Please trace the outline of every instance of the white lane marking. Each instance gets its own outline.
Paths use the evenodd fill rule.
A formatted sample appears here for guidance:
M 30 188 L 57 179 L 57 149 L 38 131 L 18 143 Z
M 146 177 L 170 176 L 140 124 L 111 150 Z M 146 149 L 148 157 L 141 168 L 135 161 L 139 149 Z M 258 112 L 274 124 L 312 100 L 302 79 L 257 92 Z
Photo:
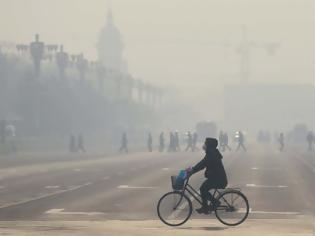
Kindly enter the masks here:
M 134 186 L 124 185 L 120 185 L 116 187 L 119 189 L 154 189 L 157 187 L 146 186 L 148 187 L 138 186 Z
M 169 171 L 169 168 L 162 168 L 163 171 Z
M 258 214 L 270 214 L 285 215 L 297 215 L 301 213 L 297 212 L 280 212 L 264 211 L 252 211 L 249 213 Z
M 59 188 L 59 186 L 45 186 L 46 189 L 54 189 Z
M 237 212 L 240 213 L 246 213 L 246 209 L 244 208 L 239 208 Z M 252 210 L 250 207 L 249 210 L 250 214 L 252 211 Z
M 67 192 L 77 190 L 84 187 L 89 185 L 93 183 L 87 183 L 80 185 L 76 186 L 72 186 L 67 189 L 63 190 L 59 190 L 55 192 L 47 194 L 42 195 L 37 197 L 27 199 L 20 201 L 17 202 L 4 204 L 0 206 L 0 209 L 8 207 L 16 206 L 22 204 L 28 203 L 32 201 L 38 200 L 53 196 Z
M 63 210 L 65 209 L 52 209 L 45 212 L 47 214 L 51 214 L 66 215 L 83 215 L 92 216 L 107 215 L 106 213 L 102 212 L 67 212 Z
M 250 184 L 246 184 L 246 187 L 261 188 L 288 188 L 288 186 L 282 185 L 270 186 L 272 185 L 262 185 Z
M 6 188 L 6 186 L 0 186 L 0 189 L 2 189 Z
M 107 176 L 103 177 L 103 180 L 109 180 L 110 178 L 110 176 Z
M 255 170 L 270 171 L 278 171 L 281 169 L 279 168 L 263 168 L 257 167 L 253 167 L 250 169 Z
M 251 209 L 253 208 L 250 208 L 249 211 L 249 213 L 254 214 L 269 214 L 284 215 L 297 215 L 301 213 L 299 212 L 281 212 L 265 211 L 256 211 Z M 240 213 L 244 213 L 246 212 L 245 209 L 246 208 L 241 208 L 236 212 Z
M 74 171 L 79 172 L 82 170 L 80 169 L 74 169 Z
M 287 211 L 253 211 L 252 208 L 249 208 L 249 213 L 254 214 L 265 214 L 282 215 L 299 215 L 300 213 L 301 212 Z M 246 212 L 245 208 L 239 208 L 237 212 L 238 213 L 244 213 Z

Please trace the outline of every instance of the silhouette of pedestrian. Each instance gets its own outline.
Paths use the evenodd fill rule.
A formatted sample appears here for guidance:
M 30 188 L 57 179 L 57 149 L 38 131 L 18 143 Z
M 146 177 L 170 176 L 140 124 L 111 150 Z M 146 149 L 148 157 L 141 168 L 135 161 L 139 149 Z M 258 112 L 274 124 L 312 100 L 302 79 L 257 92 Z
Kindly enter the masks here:
M 121 142 L 121 146 L 119 150 L 121 152 L 125 151 L 123 152 L 128 153 L 128 141 L 126 132 L 124 132 L 122 136 Z
M 245 139 L 244 141 L 244 136 L 242 132 L 240 130 L 238 133 L 238 145 L 236 151 L 240 151 L 239 150 L 241 147 L 244 151 L 248 151 L 247 150 L 245 146 L 244 143 Z
M 174 146 L 175 150 L 176 151 L 180 151 L 181 149 L 180 148 L 179 135 L 177 131 L 176 130 L 174 137 L 174 142 L 175 148 Z
M 223 131 L 221 130 L 219 134 L 219 147 L 223 153 L 225 150 L 224 134 Z
M 171 152 L 175 151 L 175 138 L 173 133 L 171 132 L 170 131 L 169 144 L 168 151 Z
M 152 152 L 152 144 L 153 140 L 152 142 L 152 136 L 150 132 L 148 135 L 147 145 L 148 147 L 148 151 L 151 152 Z
M 164 131 L 163 133 L 162 131 L 159 137 L 159 152 L 163 152 L 165 147 L 164 135 Z
M 280 145 L 279 151 L 280 149 L 281 153 L 284 149 L 284 134 L 282 133 L 280 133 L 278 141 Z
M 1 143 L 5 143 L 6 139 L 6 122 L 5 120 L 1 120 L 0 123 L 0 135 Z
M 78 142 L 77 151 L 80 151 L 85 153 L 86 152 L 85 148 L 83 135 L 80 133 L 78 136 Z
M 7 140 L 8 138 L 7 142 L 8 140 L 9 153 L 15 153 L 17 152 L 16 137 L 16 129 L 14 125 L 12 124 L 8 124 L 7 126 L 6 124 L 5 131 L 5 135 Z
M 309 131 L 307 135 L 308 149 L 310 151 L 314 150 L 313 149 L 313 146 L 312 148 L 314 140 L 314 136 L 312 132 L 313 131 Z
M 192 152 L 193 150 L 193 143 L 192 136 L 190 132 L 191 131 L 188 131 L 187 136 L 187 146 L 185 150 L 186 152 L 190 149 Z
M 76 149 L 75 136 L 72 134 L 71 133 L 69 140 L 69 152 L 76 152 L 77 148 Z
M 228 149 L 230 152 L 232 150 L 230 146 L 229 145 L 229 138 L 227 133 L 225 132 L 223 136 L 224 143 L 224 147 Z
M 192 151 L 195 152 L 193 151 L 197 150 L 197 148 L 198 136 L 196 132 L 194 132 L 192 139 Z

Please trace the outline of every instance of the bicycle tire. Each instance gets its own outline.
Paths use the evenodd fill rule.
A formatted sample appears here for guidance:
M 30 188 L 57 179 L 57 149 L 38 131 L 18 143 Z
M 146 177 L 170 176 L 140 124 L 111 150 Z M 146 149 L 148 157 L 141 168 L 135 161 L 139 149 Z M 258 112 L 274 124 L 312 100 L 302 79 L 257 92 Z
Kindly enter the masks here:
M 223 197 L 227 197 L 228 194 L 233 194 L 237 195 L 241 198 L 242 198 L 246 207 L 243 211 L 244 215 L 240 220 L 234 223 L 231 223 L 224 219 L 223 219 L 221 214 L 219 213 L 223 211 L 222 208 L 224 207 L 218 207 L 215 209 L 215 213 L 216 217 L 219 221 L 225 225 L 230 226 L 235 226 L 239 225 L 244 222 L 247 218 L 249 214 L 249 205 L 248 200 L 245 195 L 241 192 L 237 190 L 228 190 L 219 195 L 217 199 L 222 203 L 223 202 L 227 200 Z M 227 209 L 226 210 L 226 212 L 229 212 Z M 231 212 L 233 211 L 229 211 Z
M 165 224 L 169 226 L 179 226 L 185 223 L 190 217 L 192 213 L 192 203 L 190 199 L 184 194 L 178 191 L 172 191 L 174 192 L 169 192 L 163 195 L 160 199 L 157 206 L 157 212 L 160 220 Z M 177 202 L 178 207 L 184 205 L 186 201 L 188 205 L 188 210 L 187 214 L 184 218 L 183 220 L 178 220 L 181 222 L 177 223 L 172 223 L 166 219 L 165 218 L 161 213 L 161 209 L 160 209 L 163 203 L 163 199 L 164 201 L 167 197 L 171 197 L 172 194 L 174 198 L 175 196 L 182 199 L 179 201 L 183 201 L 183 199 L 185 199 L 184 202 Z

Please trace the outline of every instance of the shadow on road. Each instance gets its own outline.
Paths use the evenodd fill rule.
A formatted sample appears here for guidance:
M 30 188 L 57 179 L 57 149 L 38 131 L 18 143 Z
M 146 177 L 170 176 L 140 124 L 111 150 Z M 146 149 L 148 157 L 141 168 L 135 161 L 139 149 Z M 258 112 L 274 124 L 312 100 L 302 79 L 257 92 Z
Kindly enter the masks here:
M 215 227 L 180 227 L 175 229 L 186 230 L 197 230 L 212 231 L 219 231 L 227 229 L 229 227 L 217 227 L 213 226 Z

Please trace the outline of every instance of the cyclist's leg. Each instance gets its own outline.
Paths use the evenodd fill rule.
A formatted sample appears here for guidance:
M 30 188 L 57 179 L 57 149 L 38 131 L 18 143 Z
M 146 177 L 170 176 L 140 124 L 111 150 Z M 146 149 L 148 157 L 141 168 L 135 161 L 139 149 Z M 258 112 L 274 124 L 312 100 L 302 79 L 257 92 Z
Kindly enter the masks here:
M 211 195 L 210 190 L 215 188 L 216 186 L 216 185 L 213 181 L 213 180 L 208 179 L 204 181 L 200 188 L 200 191 L 203 203 L 206 205 L 208 205 L 208 201 L 212 202 L 210 203 L 215 203 L 216 201 L 216 200 L 212 194 Z
M 210 179 L 206 179 L 202 184 L 200 188 L 201 197 L 202 203 L 201 208 L 195 210 L 200 214 L 208 214 L 209 212 L 209 210 L 208 199 L 211 198 L 209 191 L 209 190 L 212 186 L 212 185 L 209 180 Z

